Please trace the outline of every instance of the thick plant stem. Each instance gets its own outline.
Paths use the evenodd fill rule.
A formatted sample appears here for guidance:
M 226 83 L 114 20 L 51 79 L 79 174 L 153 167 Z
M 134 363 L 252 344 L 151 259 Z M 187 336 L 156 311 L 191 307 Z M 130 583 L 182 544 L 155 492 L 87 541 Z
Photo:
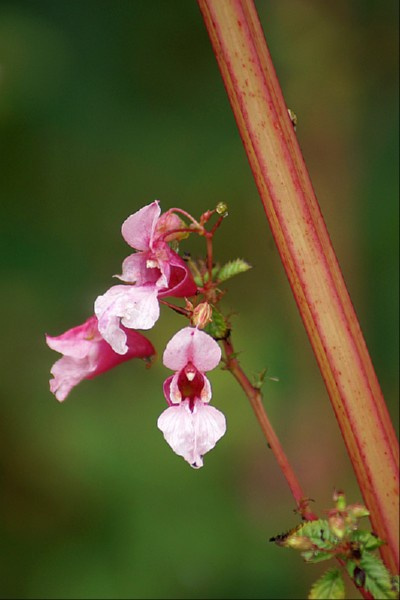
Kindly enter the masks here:
M 198 0 L 263 204 L 295 298 L 320 368 L 366 504 L 370 510 L 372 525 L 376 534 L 388 543 L 380 549 L 386 564 L 393 572 L 397 571 L 399 558 L 398 528 L 398 444 L 370 357 L 321 214 L 272 63 L 254 5 L 252 0 Z
M 285 477 L 296 503 L 298 511 L 304 520 L 316 520 L 317 516 L 308 509 L 308 500 L 305 496 L 294 472 L 264 409 L 260 390 L 253 386 L 242 369 L 237 359 L 230 338 L 223 340 L 225 355 L 226 368 L 231 372 L 242 388 L 248 398 L 266 439 L 276 459 L 281 470 Z

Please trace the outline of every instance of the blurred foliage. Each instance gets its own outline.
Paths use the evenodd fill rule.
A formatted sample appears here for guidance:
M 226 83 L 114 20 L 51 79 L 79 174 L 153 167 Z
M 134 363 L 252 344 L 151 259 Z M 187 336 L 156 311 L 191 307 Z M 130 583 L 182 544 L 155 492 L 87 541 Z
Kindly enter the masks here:
M 235 344 L 249 373 L 268 368 L 268 375 L 280 379 L 264 385 L 270 416 L 308 494 L 315 499 L 315 511 L 323 511 L 336 485 L 361 500 L 333 414 L 269 231 L 197 5 L 189 0 L 0 0 L 0 80 L 2 315 L 0 433 L 0 596 L 8 598 L 303 598 L 316 574 L 307 572 L 298 556 L 284 555 L 267 541 L 274 531 L 295 526 L 294 504 L 240 389 L 222 369 L 211 373 L 215 405 L 227 415 L 228 431 L 199 472 L 192 470 L 168 448 L 155 424 L 164 404 L 161 385 L 167 373 L 160 360 L 148 371 L 141 362 L 127 363 L 93 381 L 84 381 L 61 407 L 48 391 L 49 368 L 57 357 L 44 344 L 44 332 L 56 335 L 90 316 L 94 298 L 107 289 L 129 250 L 119 234 L 122 221 L 140 207 L 159 197 L 164 209 L 178 205 L 197 215 L 223 201 L 230 207 L 216 241 L 217 260 L 223 263 L 239 256 L 250 262 L 254 269 L 227 283 L 226 309 L 236 313 L 232 318 Z M 395 0 L 376 1 L 262 0 L 257 5 L 287 102 L 298 118 L 297 133 L 391 412 L 396 420 L 398 345 L 398 272 L 397 197 L 398 193 L 397 86 L 398 5 Z M 179 315 L 164 313 L 150 337 L 161 353 L 168 339 L 183 324 Z M 204 253 L 199 242 L 193 252 Z

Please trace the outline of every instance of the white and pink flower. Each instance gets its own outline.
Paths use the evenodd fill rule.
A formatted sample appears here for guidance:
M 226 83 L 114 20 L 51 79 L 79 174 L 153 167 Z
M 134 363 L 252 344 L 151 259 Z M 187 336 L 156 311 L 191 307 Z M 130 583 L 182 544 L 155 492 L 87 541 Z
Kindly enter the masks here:
M 121 330 L 125 338 L 127 350 L 123 355 L 116 353 L 100 334 L 96 317 L 92 316 L 82 324 L 67 331 L 56 337 L 46 336 L 46 342 L 50 348 L 64 355 L 53 366 L 51 370 L 53 378 L 50 382 L 50 390 L 60 402 L 64 401 L 73 387 L 74 387 L 84 379 L 91 379 L 132 358 L 145 358 L 155 354 L 155 350 L 150 341 L 138 332 L 131 330 Z
M 167 296 L 180 297 L 191 296 L 196 293 L 197 287 L 186 263 L 169 246 L 167 242 L 171 237 L 168 233 L 180 228 L 182 224 L 179 217 L 171 213 L 162 214 L 157 200 L 127 218 L 122 227 L 122 234 L 126 242 L 138 251 L 125 259 L 122 266 L 122 273 L 118 278 L 129 285 L 119 285 L 111 287 L 107 292 L 96 299 L 95 310 L 99 323 L 99 332 L 119 355 L 127 352 L 126 335 L 122 327 L 137 329 L 150 329 L 159 317 L 159 306 L 158 299 Z
M 160 416 L 157 423 L 159 428 L 163 433 L 164 437 L 175 453 L 181 456 L 194 468 L 200 468 L 203 464 L 203 455 L 213 448 L 226 431 L 226 421 L 224 415 L 209 404 L 212 395 L 210 383 L 204 372 L 214 369 L 219 364 L 221 357 L 221 351 L 215 340 L 204 332 L 192 327 L 186 327 L 173 336 L 167 345 L 163 357 L 164 365 L 177 372 L 164 382 L 164 393 L 169 407 Z

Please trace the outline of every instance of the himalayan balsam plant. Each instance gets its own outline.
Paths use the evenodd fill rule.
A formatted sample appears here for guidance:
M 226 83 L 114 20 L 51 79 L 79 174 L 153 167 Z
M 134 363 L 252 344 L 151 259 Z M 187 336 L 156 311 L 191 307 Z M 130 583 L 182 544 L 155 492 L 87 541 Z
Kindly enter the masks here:
M 215 209 L 207 210 L 197 219 L 181 208 L 173 208 L 162 214 L 159 202 L 155 201 L 128 217 L 122 226 L 122 237 L 135 251 L 123 261 L 120 279 L 122 283 L 111 287 L 94 301 L 94 314 L 83 323 L 56 337 L 46 336 L 47 346 L 63 355 L 52 367 L 50 389 L 61 403 L 83 379 L 91 379 L 127 360 L 135 358 L 144 359 L 150 366 L 156 351 L 152 344 L 139 330 L 151 330 L 158 320 L 161 306 L 179 313 L 185 321 L 184 327 L 174 334 L 163 352 L 163 363 L 171 372 L 164 381 L 163 392 L 167 406 L 159 416 L 157 425 L 171 449 L 195 469 L 203 467 L 204 457 L 226 432 L 226 417 L 211 404 L 212 394 L 211 384 L 206 374 L 220 365 L 235 377 L 247 395 L 263 430 L 293 493 L 301 521 L 295 529 L 272 538 L 278 545 L 298 550 L 308 563 L 335 558 L 338 566 L 328 571 L 312 587 L 309 598 L 344 598 L 342 571 L 347 573 L 366 598 L 396 598 L 396 583 L 380 559 L 372 552 L 385 542 L 373 534 L 358 528 L 358 520 L 369 513 L 362 505 L 347 505 L 341 492 L 335 494 L 336 507 L 328 511 L 328 519 L 319 519 L 313 514 L 264 410 L 260 392 L 263 376 L 252 384 L 240 366 L 232 340 L 232 324 L 219 305 L 225 293 L 223 282 L 251 268 L 248 263 L 239 257 L 221 266 L 214 258 L 213 239 L 228 213 L 226 204 L 220 202 Z M 194 260 L 187 251 L 181 256 L 178 252 L 183 241 L 186 246 L 191 235 L 198 235 L 205 240 L 205 258 Z

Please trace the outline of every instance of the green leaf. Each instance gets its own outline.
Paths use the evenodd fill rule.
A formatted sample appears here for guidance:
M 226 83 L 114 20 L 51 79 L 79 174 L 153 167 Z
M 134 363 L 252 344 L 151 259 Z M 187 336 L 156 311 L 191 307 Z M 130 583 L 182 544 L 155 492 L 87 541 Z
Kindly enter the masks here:
M 324 519 L 319 519 L 319 520 L 304 522 L 296 531 L 296 535 L 306 536 L 319 548 L 324 549 L 331 548 L 337 545 L 338 541 L 337 537 L 331 532 L 328 521 Z
M 229 330 L 228 326 L 224 317 L 217 309 L 213 308 L 212 311 L 212 320 L 203 330 L 217 340 L 225 339 L 229 335 Z
M 217 265 L 212 268 L 212 280 L 214 280 L 218 273 L 220 269 L 220 267 L 221 266 Z M 209 274 L 207 270 L 204 274 L 203 279 L 205 284 L 209 279 Z
M 225 281 L 238 274 L 245 272 L 251 268 L 251 266 L 243 260 L 239 258 L 229 262 L 222 266 L 218 273 L 218 280 L 221 282 Z
M 393 599 L 397 598 L 397 592 L 393 584 L 393 581 L 391 575 L 380 558 L 368 552 L 364 552 L 360 562 L 360 566 L 366 574 L 365 588 L 376 598 L 387 599 Z
M 319 520 L 303 523 L 294 529 L 285 534 L 277 536 L 272 539 L 279 545 L 295 549 L 300 550 L 303 558 L 308 562 L 319 562 L 330 559 L 334 556 L 334 551 L 340 541 L 335 537 L 331 531 L 327 520 L 319 519 Z
M 341 573 L 339 569 L 330 569 L 323 574 L 313 585 L 308 596 L 309 600 L 341 600 L 345 598 L 345 585 Z
M 332 559 L 334 556 L 334 554 L 326 552 L 315 550 L 311 551 L 308 551 L 302 552 L 302 556 L 306 562 L 313 563 L 317 563 Z
M 305 561 L 315 563 L 330 559 L 334 556 L 330 551 L 334 550 L 339 542 L 337 538 L 333 534 L 330 528 L 327 520 L 320 519 L 315 521 L 310 521 L 303 524 L 298 528 L 295 535 L 307 537 L 311 541 L 314 547 L 313 549 L 302 552 L 302 556 Z
M 253 383 L 253 387 L 258 388 L 256 389 L 261 389 L 264 383 L 267 371 L 267 368 L 265 368 L 257 374 L 255 375 Z
M 371 593 L 373 597 L 382 600 L 395 600 L 398 596 L 398 592 L 396 587 L 396 583 L 394 579 L 386 568 L 381 559 L 367 551 L 365 551 L 357 565 L 354 561 L 349 561 L 346 566 L 349 573 L 352 578 L 360 579 L 360 575 L 365 575 L 365 582 L 363 587 Z
M 209 279 L 209 275 L 208 271 L 205 271 L 202 275 L 196 265 L 196 270 L 192 268 L 192 272 L 193 276 L 195 282 L 198 287 L 202 287 Z M 212 268 L 212 279 L 214 280 L 220 269 L 220 265 L 218 265 Z
M 359 543 L 362 549 L 370 551 L 374 550 L 385 544 L 381 539 L 369 532 L 364 530 L 354 530 L 351 535 L 351 540 Z
M 193 274 L 193 278 L 195 282 L 197 287 L 201 287 L 203 286 L 203 282 L 202 278 L 200 274 Z

